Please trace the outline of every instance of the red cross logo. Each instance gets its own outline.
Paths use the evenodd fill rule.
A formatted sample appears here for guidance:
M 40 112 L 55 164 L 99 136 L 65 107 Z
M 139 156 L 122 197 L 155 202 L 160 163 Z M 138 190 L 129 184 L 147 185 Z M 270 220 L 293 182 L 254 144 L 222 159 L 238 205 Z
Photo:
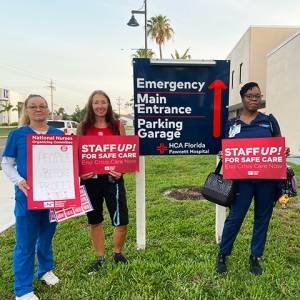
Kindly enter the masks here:
M 165 143 L 160 143 L 160 145 L 155 148 L 161 153 L 159 154 L 164 154 L 164 150 L 165 152 L 168 148 L 163 144 Z

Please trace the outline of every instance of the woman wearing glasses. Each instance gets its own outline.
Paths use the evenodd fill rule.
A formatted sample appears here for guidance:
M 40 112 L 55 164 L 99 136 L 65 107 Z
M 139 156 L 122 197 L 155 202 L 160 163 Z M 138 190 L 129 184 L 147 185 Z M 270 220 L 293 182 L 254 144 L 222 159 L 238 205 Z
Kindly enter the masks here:
M 231 254 L 234 242 L 249 208 L 254 196 L 254 218 L 253 231 L 251 243 L 251 254 L 249 260 L 250 272 L 255 275 L 262 275 L 262 270 L 258 260 L 263 254 L 266 241 L 268 226 L 272 214 L 274 203 L 279 197 L 281 192 L 279 180 L 267 180 L 269 179 L 259 180 L 244 179 L 240 180 L 236 180 L 236 195 L 234 201 L 231 206 L 229 214 L 225 222 L 216 267 L 218 273 L 224 273 L 227 271 L 226 262 L 226 256 Z M 249 82 L 242 87 L 240 91 L 241 99 L 244 107 L 241 115 L 227 121 L 225 128 L 225 138 L 251 138 L 280 137 L 281 135 L 279 124 L 273 115 L 267 116 L 257 110 L 260 108 L 262 97 L 261 91 L 257 83 L 253 82 Z M 289 148 L 285 148 L 285 154 L 289 156 Z M 222 153 L 220 152 L 218 157 L 222 158 Z
M 35 275 L 48 285 L 54 285 L 59 282 L 58 277 L 51 271 L 54 267 L 52 247 L 52 240 L 56 227 L 56 222 L 49 223 L 49 210 L 27 210 L 27 192 L 30 188 L 27 183 L 27 134 L 64 134 L 63 132 L 55 128 L 48 126 L 46 122 L 49 112 L 48 106 L 46 100 L 42 97 L 38 95 L 29 95 L 25 101 L 19 124 L 21 127 L 11 132 L 8 137 L 2 160 L 2 167 L 5 174 L 15 184 L 15 207 L 14 211 L 16 219 L 15 225 L 16 239 L 16 244 L 13 257 L 13 265 L 15 278 L 14 283 L 14 289 L 17 299 L 28 300 L 26 299 L 35 300 L 39 299 L 33 292 L 32 282 L 34 278 L 35 256 L 35 249 L 37 254 L 38 268 Z

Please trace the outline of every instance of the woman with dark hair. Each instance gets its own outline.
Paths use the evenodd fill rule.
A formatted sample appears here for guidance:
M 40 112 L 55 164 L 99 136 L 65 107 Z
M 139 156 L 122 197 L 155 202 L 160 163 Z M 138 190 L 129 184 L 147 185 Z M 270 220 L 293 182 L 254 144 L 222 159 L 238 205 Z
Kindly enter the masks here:
M 102 224 L 103 220 L 103 204 L 105 199 L 106 205 L 109 212 L 112 223 L 115 227 L 113 239 L 114 245 L 114 251 L 113 258 L 116 263 L 127 263 L 126 259 L 122 254 L 122 249 L 126 236 L 128 228 L 128 212 L 124 182 L 122 174 L 111 170 L 108 174 L 97 174 L 91 173 L 85 174 L 81 174 L 81 184 L 85 185 L 88 194 L 94 210 L 87 213 L 88 221 L 90 225 L 90 231 L 92 240 L 98 257 L 96 261 L 89 270 L 89 274 L 97 272 L 105 261 L 104 250 L 105 235 Z M 126 135 L 124 125 L 119 120 L 115 120 L 110 100 L 107 94 L 100 90 L 96 90 L 90 96 L 86 108 L 86 114 L 83 122 L 80 123 L 77 129 L 77 135 L 92 135 L 96 136 L 113 135 Z M 116 212 L 118 215 L 116 219 Z
M 229 214 L 225 222 L 216 267 L 218 273 L 224 273 L 227 271 L 226 262 L 226 256 L 230 255 L 232 251 L 233 245 L 245 217 L 254 197 L 254 218 L 253 231 L 251 243 L 251 254 L 249 258 L 250 272 L 255 275 L 262 275 L 262 270 L 257 258 L 262 257 L 266 241 L 268 226 L 272 213 L 274 204 L 279 198 L 281 191 L 281 180 L 267 179 L 242 179 L 236 181 L 236 193 L 235 198 L 230 208 Z M 228 120 L 225 127 L 225 138 L 256 138 L 281 137 L 280 127 L 277 121 L 273 115 L 268 116 L 258 111 L 263 96 L 257 83 L 250 82 L 241 87 L 240 94 L 244 108 L 241 115 Z M 289 148 L 285 148 L 285 156 L 289 155 Z M 222 159 L 222 153 L 220 150 L 218 158 Z
M 38 265 L 36 276 L 48 285 L 54 285 L 58 283 L 59 279 L 52 271 L 54 264 L 52 248 L 52 240 L 56 227 L 57 222 L 49 223 L 49 210 L 27 210 L 27 192 L 30 188 L 27 183 L 27 134 L 65 134 L 61 131 L 48 125 L 46 121 L 49 111 L 46 100 L 41 95 L 29 95 L 25 101 L 21 115 L 18 129 L 12 131 L 8 137 L 2 160 L 2 168 L 7 177 L 15 184 L 15 207 L 14 211 L 16 219 L 15 225 L 16 243 L 13 259 L 14 261 L 13 265 L 15 278 L 14 287 L 16 299 L 23 300 L 37 300 L 39 299 L 33 292 L 32 282 L 34 277 L 35 259 L 35 250 L 37 255 Z

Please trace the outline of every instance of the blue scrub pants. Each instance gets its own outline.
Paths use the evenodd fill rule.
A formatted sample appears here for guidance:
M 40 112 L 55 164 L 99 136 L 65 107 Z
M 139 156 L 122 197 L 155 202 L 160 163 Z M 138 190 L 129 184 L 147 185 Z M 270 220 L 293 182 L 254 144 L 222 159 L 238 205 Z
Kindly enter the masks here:
M 274 203 L 278 193 L 278 180 L 251 180 L 245 179 L 243 180 L 236 180 L 236 196 L 234 201 L 231 206 L 229 214 L 225 222 L 220 245 L 220 254 L 226 256 L 231 254 L 234 242 L 249 208 L 254 196 L 254 218 L 253 231 L 251 243 L 251 254 L 255 257 L 262 257 L 266 241 L 269 222 L 273 211 Z
M 37 253 L 38 267 L 36 275 L 39 278 L 54 268 L 52 246 L 52 240 L 57 224 L 56 222 L 50 223 L 49 220 L 49 210 L 27 210 L 27 201 L 17 201 L 15 203 L 15 207 L 14 211 L 16 219 L 15 227 L 16 235 L 16 245 L 14 251 L 14 273 L 15 277 L 14 288 L 16 296 L 20 297 L 33 291 L 32 283 L 34 278 L 35 260 L 35 249 Z

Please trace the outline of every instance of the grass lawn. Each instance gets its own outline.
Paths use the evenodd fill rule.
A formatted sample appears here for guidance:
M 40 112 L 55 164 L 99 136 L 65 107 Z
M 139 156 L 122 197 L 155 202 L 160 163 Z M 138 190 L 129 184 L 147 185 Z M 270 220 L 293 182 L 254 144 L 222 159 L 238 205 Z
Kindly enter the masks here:
M 14 128 L 9 127 L 5 128 L 7 127 L 1 127 L 0 130 L 0 138 L 3 137 L 7 137 L 9 133 L 13 130 L 17 128 L 18 127 L 12 127 Z
M 218 251 L 218 246 L 215 241 L 215 205 L 205 200 L 188 200 L 178 201 L 169 199 L 163 195 L 165 191 L 173 188 L 202 186 L 208 173 L 215 168 L 215 156 L 146 156 L 146 250 L 136 251 L 135 174 L 126 174 L 125 179 L 130 217 L 130 227 L 123 251 L 129 262 L 129 265 L 114 265 L 112 258 L 112 236 L 113 230 L 107 214 L 104 223 L 106 238 L 106 263 L 98 273 L 87 276 L 87 270 L 94 261 L 96 256 L 90 237 L 86 217 L 78 217 L 59 223 L 54 239 L 55 272 L 62 281 L 56 286 L 51 288 L 42 284 L 38 279 L 34 280 L 35 293 L 42 299 L 68 300 L 100 300 L 104 299 L 123 300 L 204 299 L 245 299 L 300 299 L 300 266 L 299 262 L 300 248 L 300 225 L 299 218 L 300 204 L 299 197 L 293 197 L 287 209 L 276 207 L 270 224 L 267 244 L 262 262 L 263 276 L 254 276 L 249 273 L 248 261 L 253 219 L 253 206 L 249 211 L 236 241 L 232 255 L 227 259 L 228 273 L 224 275 L 218 275 L 215 271 L 215 262 Z M 12 254 L 15 242 L 14 226 L 0 235 L 0 300 L 14 299 L 13 287 Z M 289 164 L 294 168 L 300 182 L 300 165 Z

